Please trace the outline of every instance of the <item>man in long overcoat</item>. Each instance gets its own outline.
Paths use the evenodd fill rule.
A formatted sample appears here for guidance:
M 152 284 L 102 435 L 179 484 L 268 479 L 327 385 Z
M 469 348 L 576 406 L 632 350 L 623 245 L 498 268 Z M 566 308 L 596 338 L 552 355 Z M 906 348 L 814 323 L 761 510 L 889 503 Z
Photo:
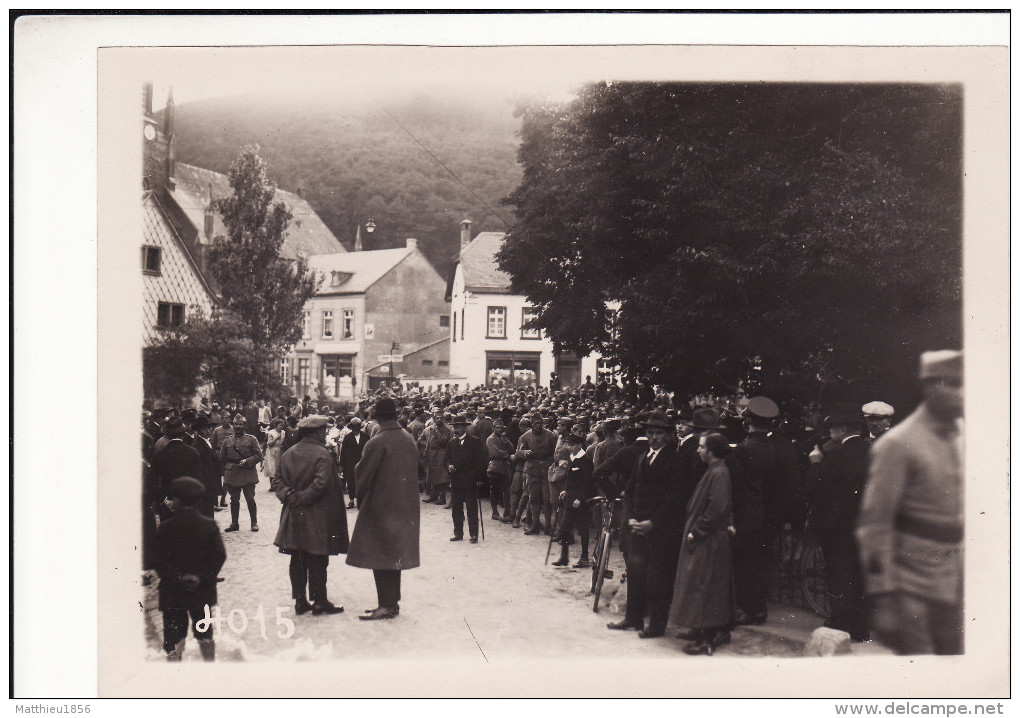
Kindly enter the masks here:
M 348 424 L 350 430 L 344 437 L 341 443 L 339 456 L 342 474 L 346 483 L 347 494 L 349 500 L 347 508 L 355 508 L 356 490 L 355 480 L 356 468 L 362 457 L 364 447 L 368 440 L 368 436 L 362 429 L 361 418 L 353 417 Z
M 419 441 L 424 445 L 424 455 L 426 478 L 426 488 L 429 494 L 424 503 L 446 504 L 446 490 L 450 483 L 450 479 L 445 461 L 446 446 L 453 436 L 452 429 L 446 424 L 452 418 L 449 414 L 437 412 L 434 417 L 434 425 L 426 428 Z
M 289 571 L 296 613 L 300 615 L 312 609 L 313 615 L 340 613 L 344 607 L 332 605 L 327 596 L 327 571 L 329 556 L 346 553 L 349 547 L 347 521 L 333 456 L 324 445 L 328 427 L 325 416 L 311 415 L 298 422 L 302 439 L 281 457 L 279 475 L 271 479 L 275 494 L 283 504 L 278 532 L 274 542 L 282 552 L 291 555 Z
M 200 458 L 197 450 L 183 442 L 184 426 L 180 417 L 172 417 L 166 423 L 163 430 L 168 441 L 162 448 L 155 450 L 151 460 L 151 470 L 158 487 L 156 513 L 162 521 L 170 516 L 170 512 L 165 503 L 170 495 L 170 484 L 173 480 L 182 476 L 198 477 L 202 472 Z
M 199 453 L 201 473 L 194 477 L 199 479 L 206 488 L 206 492 L 201 501 L 199 506 L 201 513 L 212 518 L 214 514 L 216 504 L 222 490 L 222 482 L 220 464 L 209 440 L 212 429 L 212 423 L 205 414 L 198 416 L 193 426 L 197 435 L 191 446 Z
M 413 437 L 397 422 L 397 408 L 394 399 L 384 397 L 375 404 L 375 417 L 379 424 L 379 432 L 366 443 L 361 460 L 356 468 L 357 503 L 359 511 L 346 561 L 349 565 L 373 570 L 378 596 L 378 607 L 360 618 L 364 620 L 390 619 L 399 614 L 401 571 L 419 566 L 420 510 L 417 477 L 417 451 Z

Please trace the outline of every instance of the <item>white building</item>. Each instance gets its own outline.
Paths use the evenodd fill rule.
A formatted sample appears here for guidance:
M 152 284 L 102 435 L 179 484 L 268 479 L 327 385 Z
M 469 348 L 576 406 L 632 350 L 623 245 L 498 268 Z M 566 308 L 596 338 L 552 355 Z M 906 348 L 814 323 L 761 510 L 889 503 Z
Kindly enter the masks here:
M 495 256 L 501 247 L 505 232 L 483 232 L 470 239 L 470 220 L 463 220 L 461 231 L 461 250 L 448 282 L 447 299 L 451 304 L 450 380 L 463 378 L 472 386 L 498 383 L 548 386 L 551 371 L 558 374 L 564 389 L 577 387 L 590 375 L 595 382 L 601 373 L 613 371 L 597 354 L 581 358 L 572 352 L 556 352 L 553 343 L 541 330 L 524 328 L 524 324 L 538 313 L 523 295 L 511 293 L 511 278 L 497 267 Z

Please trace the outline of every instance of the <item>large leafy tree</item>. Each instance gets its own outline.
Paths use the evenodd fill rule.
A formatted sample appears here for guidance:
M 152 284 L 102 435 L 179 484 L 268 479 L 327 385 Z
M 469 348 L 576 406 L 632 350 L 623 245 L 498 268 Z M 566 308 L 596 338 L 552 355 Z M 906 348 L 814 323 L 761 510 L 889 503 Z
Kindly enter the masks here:
M 227 236 L 216 236 L 210 250 L 209 259 L 211 269 L 222 296 L 224 308 L 238 318 L 254 348 L 261 352 L 280 353 L 301 337 L 302 307 L 315 293 L 322 279 L 310 271 L 304 257 L 291 262 L 279 256 L 292 214 L 282 201 L 274 201 L 275 185 L 268 179 L 266 163 L 260 158 L 258 146 L 246 146 L 241 151 L 229 174 L 233 195 L 216 201 L 216 207 L 227 230 Z
M 842 386 L 847 396 L 874 395 L 905 402 L 919 351 L 960 342 L 961 284 L 961 95 L 957 86 L 605 83 L 587 86 L 570 104 L 529 107 L 523 113 L 519 158 L 524 180 L 506 200 L 519 218 L 498 258 L 514 285 L 541 309 L 539 324 L 564 347 L 584 352 L 597 350 L 616 358 L 632 374 L 644 374 L 684 395 L 713 390 L 731 392 L 740 381 L 781 398 L 830 399 L 825 391 Z M 621 302 L 615 332 L 608 332 L 607 300 Z

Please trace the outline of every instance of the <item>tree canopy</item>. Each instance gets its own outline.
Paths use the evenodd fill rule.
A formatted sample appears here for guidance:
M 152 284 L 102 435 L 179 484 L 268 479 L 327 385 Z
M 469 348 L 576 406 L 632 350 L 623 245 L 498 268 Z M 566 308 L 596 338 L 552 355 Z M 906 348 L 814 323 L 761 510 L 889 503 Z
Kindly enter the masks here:
M 518 217 L 498 258 L 517 290 L 541 309 L 539 323 L 564 348 L 608 354 L 632 374 L 644 374 L 685 396 L 711 390 L 732 391 L 741 380 L 777 397 L 817 398 L 829 384 L 904 400 L 921 350 L 959 344 L 961 305 L 961 91 L 957 86 L 903 85 L 604 83 L 587 86 L 572 103 L 524 108 L 518 158 L 523 170 L 523 181 L 506 200 Z M 607 300 L 621 303 L 615 332 L 608 331 Z
M 224 307 L 239 319 L 254 347 L 272 352 L 282 352 L 301 338 L 303 304 L 313 297 L 322 279 L 309 269 L 304 257 L 291 262 L 278 256 L 292 215 L 283 202 L 274 201 L 275 187 L 267 176 L 266 165 L 259 155 L 257 146 L 246 146 L 240 153 L 230 173 L 230 183 L 235 193 L 214 203 L 229 234 L 215 237 L 209 252 L 210 267 L 222 295 Z

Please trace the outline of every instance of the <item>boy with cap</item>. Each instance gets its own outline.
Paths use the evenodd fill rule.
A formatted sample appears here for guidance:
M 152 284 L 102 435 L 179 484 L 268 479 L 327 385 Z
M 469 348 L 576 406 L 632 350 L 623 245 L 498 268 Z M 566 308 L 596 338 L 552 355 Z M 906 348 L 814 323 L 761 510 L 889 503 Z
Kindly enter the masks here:
M 565 567 L 569 564 L 568 549 L 575 525 L 580 536 L 581 556 L 574 568 L 583 568 L 590 565 L 588 554 L 591 512 L 584 505 L 595 493 L 593 460 L 591 454 L 585 451 L 584 444 L 586 436 L 582 428 L 575 426 L 565 438 L 569 451 L 564 482 L 564 490 L 558 495 L 564 509 L 559 537 L 562 553 L 553 566 Z
M 154 568 L 159 576 L 159 608 L 163 615 L 164 647 L 168 661 L 181 661 L 190 620 L 204 660 L 214 661 L 215 651 L 212 625 L 200 630 L 198 622 L 205 618 L 206 607 L 217 603 L 217 576 L 225 561 L 226 555 L 219 530 L 214 520 L 200 514 L 198 506 L 207 489 L 198 479 L 185 476 L 173 480 L 170 486 L 175 514 L 160 524 L 154 536 Z

